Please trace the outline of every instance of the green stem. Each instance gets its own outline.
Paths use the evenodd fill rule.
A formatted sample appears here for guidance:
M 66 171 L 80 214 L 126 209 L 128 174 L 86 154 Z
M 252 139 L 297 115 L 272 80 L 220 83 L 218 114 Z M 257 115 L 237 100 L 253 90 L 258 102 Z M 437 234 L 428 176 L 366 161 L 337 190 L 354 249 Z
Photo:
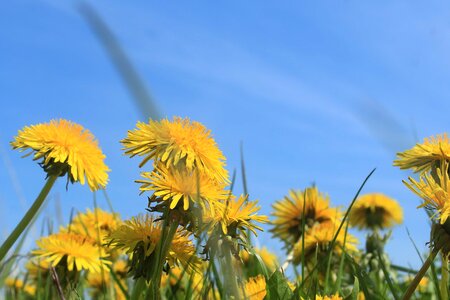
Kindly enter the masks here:
M 223 247 L 224 252 L 225 262 L 224 269 L 226 277 L 226 282 L 224 282 L 228 285 L 228 289 L 227 293 L 235 299 L 239 299 L 240 298 L 238 285 L 237 286 L 236 276 L 236 272 L 233 266 L 236 264 L 233 264 L 232 258 L 231 247 L 226 242 L 227 246 Z M 250 295 L 245 295 L 245 299 L 249 298 Z
M 151 284 L 152 293 L 153 297 L 152 299 L 159 299 L 161 298 L 160 294 L 160 290 L 161 280 L 164 263 L 166 259 L 167 255 L 178 227 L 179 223 L 173 220 L 170 225 L 167 232 L 162 237 L 160 241 L 161 245 L 159 248 L 157 245 L 157 259 L 158 257 L 157 267 L 152 277 Z
M 409 300 L 412 296 L 414 292 L 419 284 L 422 278 L 423 278 L 431 264 L 438 253 L 439 249 L 434 248 L 427 259 L 424 263 L 419 271 L 416 275 L 412 282 L 410 284 L 407 290 L 403 296 L 402 300 Z
M 443 253 L 442 256 L 442 266 L 441 285 L 440 289 L 441 291 L 441 296 L 442 300 L 448 300 L 448 261 L 445 255 Z
M 48 178 L 44 186 L 36 199 L 33 204 L 19 223 L 5 241 L 2 245 L 0 249 L 0 262 L 2 262 L 4 258 L 7 254 L 10 249 L 16 241 L 32 220 L 38 212 L 55 182 L 58 177 L 57 175 L 52 175 L 48 177 Z

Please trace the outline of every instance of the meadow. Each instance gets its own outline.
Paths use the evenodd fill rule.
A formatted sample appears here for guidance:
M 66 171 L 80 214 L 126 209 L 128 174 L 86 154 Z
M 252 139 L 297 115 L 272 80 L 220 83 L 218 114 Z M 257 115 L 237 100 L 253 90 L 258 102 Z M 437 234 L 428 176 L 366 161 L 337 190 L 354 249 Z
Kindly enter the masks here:
M 313 299 L 324 300 L 355 299 L 428 299 L 449 300 L 450 206 L 450 140 L 445 133 L 424 138 L 411 148 L 401 150 L 389 167 L 404 170 L 404 189 L 410 191 L 411 198 L 421 199 L 419 209 L 428 215 L 429 222 L 421 225 L 429 230 L 429 242 L 425 245 L 416 245 L 414 239 L 403 247 L 413 247 L 421 261 L 419 268 L 393 263 L 386 247 L 393 238 L 392 230 L 403 223 L 407 217 L 398 201 L 382 191 L 367 193 L 365 187 L 377 170 L 373 170 L 354 185 L 355 195 L 344 206 L 333 203 L 327 191 L 314 184 L 293 187 L 280 199 L 271 199 L 270 215 L 261 213 L 263 202 L 253 198 L 246 185 L 245 161 L 242 156 L 240 172 L 228 170 L 226 155 L 214 138 L 215 134 L 203 124 L 186 116 L 163 117 L 151 95 L 113 34 L 89 5 L 80 5 L 79 10 L 95 33 L 139 108 L 146 117 L 144 121 L 136 121 L 134 128 L 122 128 L 123 136 L 117 143 L 121 145 L 123 158 L 138 162 L 140 177 L 124 179 L 134 183 L 142 203 L 125 204 L 147 208 L 131 218 L 123 218 L 110 199 L 108 193 L 109 176 L 113 173 L 106 163 L 101 141 L 82 124 L 56 117 L 41 123 L 26 124 L 9 138 L 11 148 L 34 168 L 38 165 L 43 171 L 42 190 L 36 190 L 34 202 L 0 244 L 0 299 Z M 94 195 L 93 205 L 81 211 L 74 210 L 62 218 L 69 221 L 58 227 L 46 218 L 41 225 L 37 222 L 57 181 L 66 182 L 66 194 L 74 193 L 73 185 L 81 185 Z M 282 245 L 281 256 L 273 253 L 270 245 L 260 246 L 256 239 L 267 228 L 265 233 Z M 30 249 L 24 246 L 32 228 L 38 228 L 40 234 Z M 108 209 L 100 208 L 98 200 L 101 196 L 108 204 Z M 237 193 L 236 182 L 243 182 L 243 193 Z M 365 238 L 358 238 L 352 233 L 357 231 Z M 417 206 L 411 200 L 408 205 Z
M 71 121 L 61 119 L 23 127 L 11 143 L 11 147 L 32 157 L 46 174 L 46 181 L 33 204 L 0 248 L 1 284 L 6 299 L 76 299 L 88 297 L 94 299 L 412 299 L 448 299 L 448 274 L 450 195 L 449 162 L 450 142 L 446 134 L 428 138 L 398 155 L 393 165 L 418 173 L 419 180 L 410 177 L 404 180 L 405 186 L 422 199 L 421 205 L 429 214 L 431 222 L 429 252 L 423 255 L 424 261 L 420 271 L 391 264 L 384 247 L 391 237 L 389 229 L 403 222 L 402 208 L 397 201 L 382 193 L 361 194 L 374 169 L 365 179 L 347 209 L 333 205 L 328 196 L 314 185 L 288 192 L 284 198 L 273 203 L 271 216 L 260 215 L 258 201 L 249 198 L 248 194 L 234 195 L 233 189 L 237 174 L 230 175 L 225 167 L 226 159 L 209 130 L 200 123 L 186 118 L 175 117 L 138 123 L 120 142 L 126 155 L 133 159 L 140 159 L 141 177 L 135 180 L 138 189 L 148 200 L 147 211 L 123 221 L 113 207 L 108 212 L 95 206 L 70 216 L 70 222 L 59 228 L 49 228 L 36 242 L 36 247 L 26 255 L 19 253 L 27 230 L 37 215 L 56 180 L 66 180 L 68 193 L 72 184 L 87 185 L 93 192 L 107 188 L 109 170 L 98 142 L 89 130 Z M 254 248 L 252 238 L 262 231 L 261 224 L 270 224 L 272 236 L 283 243 L 285 257 L 277 257 L 266 248 Z M 348 232 L 349 226 L 367 233 L 363 243 Z M 26 256 L 26 262 L 19 264 L 18 256 Z

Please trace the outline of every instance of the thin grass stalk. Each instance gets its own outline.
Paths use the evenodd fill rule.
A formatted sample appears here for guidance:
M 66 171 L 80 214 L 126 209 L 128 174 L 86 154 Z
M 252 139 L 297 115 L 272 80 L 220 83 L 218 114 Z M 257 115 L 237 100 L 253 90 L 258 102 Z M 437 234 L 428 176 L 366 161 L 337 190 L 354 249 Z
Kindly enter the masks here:
M 179 223 L 173 219 L 169 226 L 165 226 L 163 229 L 163 234 L 160 241 L 161 247 L 157 247 L 156 253 L 158 258 L 157 263 L 157 267 L 152 277 L 151 282 L 151 295 L 154 297 L 150 299 L 159 299 L 161 298 L 160 294 L 160 290 L 161 280 L 164 263 L 171 245 L 177 229 L 179 224 Z
M 439 249 L 434 248 L 427 259 L 424 263 L 419 271 L 416 275 L 415 277 L 408 287 L 407 291 L 405 293 L 402 298 L 402 300 L 410 300 L 413 294 L 420 282 L 422 278 L 423 278 L 434 259 L 438 253 Z
M 448 261 L 445 255 L 441 253 L 442 261 L 441 278 L 440 287 L 440 291 L 442 300 L 448 300 Z
M 30 208 L 25 215 L 5 241 L 2 245 L 0 249 L 0 262 L 2 262 L 5 257 L 10 249 L 23 232 L 32 221 L 35 216 L 44 202 L 48 194 L 53 186 L 55 182 L 59 175 L 50 175 L 47 180 L 44 186 L 36 199 Z

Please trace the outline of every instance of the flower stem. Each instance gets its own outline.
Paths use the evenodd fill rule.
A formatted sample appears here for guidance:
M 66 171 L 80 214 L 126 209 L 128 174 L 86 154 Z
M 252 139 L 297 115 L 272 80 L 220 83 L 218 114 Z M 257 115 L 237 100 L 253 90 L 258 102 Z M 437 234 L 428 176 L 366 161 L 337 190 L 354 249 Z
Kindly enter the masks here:
M 413 280 L 410 284 L 407 290 L 403 296 L 402 300 L 409 300 L 412 296 L 414 292 L 419 284 L 422 278 L 423 278 L 434 259 L 438 253 L 439 249 L 434 248 L 427 259 L 424 263 L 421 268 L 418 272 Z
M 442 259 L 441 286 L 440 288 L 441 292 L 441 299 L 443 300 L 447 300 L 449 299 L 448 294 L 448 261 L 445 255 L 443 253 L 442 255 Z
M 0 262 L 2 262 L 5 257 L 10 249 L 38 212 L 55 182 L 58 177 L 57 175 L 50 175 L 47 180 L 44 186 L 36 199 L 25 215 L 19 223 L 5 241 L 0 248 Z
M 156 251 L 158 260 L 157 263 L 157 267 L 152 277 L 151 284 L 152 293 L 153 297 L 152 299 L 161 299 L 160 292 L 160 287 L 163 268 L 166 258 L 174 237 L 179 224 L 177 221 L 173 220 L 168 227 L 168 229 L 162 236 L 160 242 L 159 240 L 160 245 L 158 246 Z

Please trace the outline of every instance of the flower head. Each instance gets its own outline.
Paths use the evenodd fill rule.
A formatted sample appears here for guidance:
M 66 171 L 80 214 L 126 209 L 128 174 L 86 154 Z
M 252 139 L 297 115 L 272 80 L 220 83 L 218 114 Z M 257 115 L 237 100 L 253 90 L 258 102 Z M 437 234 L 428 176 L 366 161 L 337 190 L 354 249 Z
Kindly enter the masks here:
M 419 172 L 423 173 L 432 169 L 435 165 L 439 166 L 439 161 L 446 160 L 450 160 L 450 141 L 446 133 L 443 134 L 429 137 L 430 138 L 425 138 L 423 144 L 416 144 L 413 148 L 397 154 L 398 159 L 394 161 L 394 166 L 398 166 L 402 169 L 411 169 L 415 172 Z
M 264 277 L 265 276 L 259 275 L 258 276 L 249 278 L 244 284 L 242 291 L 241 290 L 242 296 L 241 294 L 242 299 L 253 300 L 263 300 L 265 297 L 267 293 L 266 288 L 266 281 Z
M 95 240 L 86 236 L 70 232 L 60 232 L 49 236 L 40 238 L 36 243 L 39 249 L 32 251 L 33 254 L 44 260 L 53 266 L 64 263 L 69 271 L 74 271 L 87 270 L 93 272 L 99 272 L 112 262 L 105 259 L 107 256 L 103 248 L 97 245 Z
M 436 169 L 436 178 L 429 174 L 422 175 L 418 181 L 410 177 L 409 178 L 409 182 L 403 181 L 408 188 L 423 199 L 423 203 L 418 207 L 425 207 L 436 212 L 434 216 L 439 219 L 441 224 L 445 223 L 450 215 L 450 182 L 448 172 L 449 163 L 445 161 L 442 161 L 441 167 Z
M 112 213 L 104 211 L 99 208 L 95 208 L 92 212 L 89 208 L 85 213 L 78 213 L 73 219 L 67 230 L 76 233 L 87 236 L 97 241 L 101 245 L 103 244 L 105 239 L 109 233 L 116 229 L 121 223 L 120 216 L 116 213 Z
M 359 197 L 353 206 L 349 216 L 349 221 L 351 225 L 360 228 L 360 229 L 365 228 L 373 229 L 378 228 L 382 229 L 384 228 L 388 228 L 401 223 L 403 219 L 402 207 L 393 199 L 383 194 L 377 193 L 367 194 Z
M 329 206 L 329 198 L 318 190 L 316 186 L 306 188 L 304 191 L 297 191 L 291 190 L 290 193 L 281 200 L 276 202 L 273 206 L 274 210 L 272 214 L 276 219 L 271 223 L 275 226 L 270 230 L 285 243 L 287 249 L 291 250 L 293 245 L 298 241 L 303 233 L 303 223 L 305 226 L 305 231 L 311 228 L 316 224 L 331 223 L 342 218 L 342 213 L 339 208 L 333 208 Z
M 36 286 L 26 283 L 25 285 L 22 279 L 17 278 L 7 277 L 5 280 L 5 286 L 9 288 L 10 289 L 15 290 L 15 292 L 19 292 L 17 291 L 22 290 L 26 293 L 31 296 L 34 296 L 36 292 Z
M 34 160 L 43 159 L 42 163 L 44 170 L 50 174 L 55 174 L 61 176 L 67 174 L 70 181 L 85 184 L 86 179 L 91 190 L 94 191 L 105 187 L 108 180 L 108 168 L 104 162 L 105 156 L 99 147 L 97 142 L 91 133 L 80 125 L 63 119 L 58 120 L 53 120 L 48 123 L 44 123 L 25 127 L 20 131 L 11 144 L 13 148 L 22 151 L 30 149 L 34 156 Z
M 169 168 L 160 163 L 152 172 L 143 172 L 141 175 L 146 179 L 135 181 L 142 184 L 140 188 L 141 192 L 148 191 L 154 191 L 151 200 L 156 202 L 167 201 L 171 209 L 175 209 L 178 206 L 183 208 L 183 210 L 188 210 L 192 203 L 198 204 L 201 207 L 205 207 L 209 204 L 214 206 L 215 202 L 226 200 L 227 196 L 227 192 L 225 189 L 225 184 L 218 183 L 204 174 L 193 171 L 189 171 L 185 169 Z
M 237 197 L 232 196 L 225 202 L 216 203 L 214 214 L 205 214 L 205 220 L 207 223 L 211 223 L 210 226 L 214 226 L 216 224 L 220 224 L 223 233 L 235 236 L 239 235 L 238 231 L 245 236 L 246 229 L 257 235 L 256 230 L 262 230 L 262 228 L 254 223 L 268 223 L 268 217 L 263 215 L 258 215 L 257 213 L 261 208 L 257 205 L 259 201 L 248 201 L 248 195 L 241 195 Z
M 126 221 L 110 234 L 108 238 L 109 242 L 113 248 L 121 249 L 130 255 L 132 260 L 132 266 L 139 262 L 143 261 L 147 262 L 154 252 L 162 235 L 162 226 L 161 222 L 155 222 L 152 216 L 141 214 Z M 195 269 L 199 263 L 198 259 L 195 255 L 195 248 L 190 238 L 190 234 L 186 231 L 181 229 L 177 229 L 166 258 L 168 264 L 171 266 L 182 264 L 185 268 L 190 267 Z
M 89 272 L 87 276 L 87 285 L 89 289 L 90 294 L 93 299 L 100 299 L 104 298 L 105 292 L 110 291 L 114 293 L 114 299 L 121 300 L 126 298 L 124 294 L 120 288 L 118 283 L 113 279 L 111 278 L 110 273 L 105 271 L 106 272 Z M 125 281 L 121 284 L 126 286 Z M 111 287 L 112 284 L 112 289 Z
M 189 171 L 197 169 L 208 176 L 222 182 L 228 182 L 228 174 L 224 167 L 225 163 L 225 158 L 212 137 L 210 132 L 200 122 L 192 122 L 187 118 L 174 117 L 172 122 L 167 119 L 156 121 L 151 120 L 147 123 L 142 122 L 138 122 L 136 129 L 129 131 L 127 137 L 121 141 L 124 146 L 125 153 L 132 157 L 136 155 L 144 156 L 144 159 L 139 166 L 142 166 L 151 159 L 158 160 L 164 163 L 168 168 L 173 167 L 178 167 L 185 168 Z
M 300 240 L 294 245 L 294 257 L 293 261 L 297 264 L 301 262 L 302 252 L 307 262 L 308 261 L 312 261 L 311 258 L 316 254 L 316 250 L 319 254 L 326 253 L 337 232 L 338 226 L 337 224 L 330 223 L 318 224 L 312 228 L 305 234 L 304 241 Z M 332 251 L 338 254 L 342 253 L 342 248 L 347 252 L 357 252 L 356 244 L 359 242 L 355 237 L 348 233 L 346 235 L 344 230 L 341 230 L 337 236 Z

